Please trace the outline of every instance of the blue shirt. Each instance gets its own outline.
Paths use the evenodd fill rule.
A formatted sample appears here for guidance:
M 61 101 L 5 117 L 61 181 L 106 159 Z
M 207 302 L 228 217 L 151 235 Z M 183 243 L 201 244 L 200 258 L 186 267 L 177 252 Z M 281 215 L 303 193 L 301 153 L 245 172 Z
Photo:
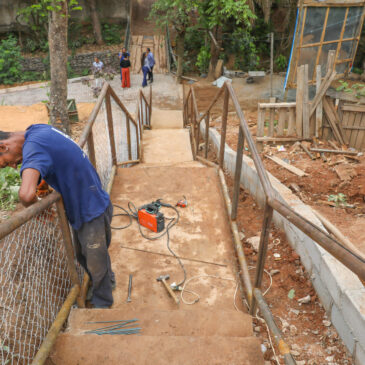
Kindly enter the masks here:
M 41 124 L 36 124 L 28 127 L 25 136 L 25 141 L 23 147 L 23 161 L 21 169 L 21 175 L 24 169 L 31 168 L 39 171 L 41 177 L 51 186 L 62 195 L 67 216 L 70 223 L 75 230 L 79 229 L 83 223 L 88 222 L 101 215 L 106 209 L 110 203 L 109 195 L 102 188 L 100 179 L 95 169 L 85 154 L 77 144 L 68 136 L 49 125 Z
M 148 62 L 151 69 L 155 64 L 155 61 L 154 56 L 152 52 L 149 52 L 147 55 Z

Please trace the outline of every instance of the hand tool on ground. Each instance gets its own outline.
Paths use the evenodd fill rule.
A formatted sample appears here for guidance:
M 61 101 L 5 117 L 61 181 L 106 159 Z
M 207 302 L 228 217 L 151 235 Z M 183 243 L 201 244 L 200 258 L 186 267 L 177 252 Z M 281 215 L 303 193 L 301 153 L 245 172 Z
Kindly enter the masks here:
M 129 276 L 128 294 L 127 303 L 131 302 L 131 298 L 132 284 L 132 279 L 133 275 L 131 273 Z
M 166 289 L 170 295 L 174 300 L 176 304 L 179 304 L 180 302 L 179 298 L 177 297 L 171 288 L 167 283 L 166 280 L 167 280 L 171 277 L 168 275 L 161 275 L 155 280 L 162 282 L 164 285 Z
M 176 206 L 184 208 L 188 206 L 188 204 L 187 200 L 185 196 L 183 196 L 183 199 L 179 200 L 176 205 Z

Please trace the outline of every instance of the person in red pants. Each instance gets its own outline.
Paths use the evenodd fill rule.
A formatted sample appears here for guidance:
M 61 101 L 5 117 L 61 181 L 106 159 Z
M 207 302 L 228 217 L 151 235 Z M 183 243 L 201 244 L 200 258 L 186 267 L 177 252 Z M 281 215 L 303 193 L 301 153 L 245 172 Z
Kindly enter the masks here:
M 131 64 L 127 53 L 124 53 L 121 59 L 120 64 L 121 69 L 122 73 L 122 88 L 130 88 L 130 68 Z

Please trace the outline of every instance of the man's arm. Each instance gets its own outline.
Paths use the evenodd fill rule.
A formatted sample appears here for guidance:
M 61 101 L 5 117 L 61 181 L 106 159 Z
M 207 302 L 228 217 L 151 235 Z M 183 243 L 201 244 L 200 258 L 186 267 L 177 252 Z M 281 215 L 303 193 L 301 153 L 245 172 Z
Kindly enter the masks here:
M 19 198 L 22 204 L 27 207 L 33 204 L 38 200 L 36 195 L 36 191 L 40 176 L 40 174 L 38 170 L 30 168 L 26 168 L 22 173 L 22 181 L 21 186 L 19 192 Z

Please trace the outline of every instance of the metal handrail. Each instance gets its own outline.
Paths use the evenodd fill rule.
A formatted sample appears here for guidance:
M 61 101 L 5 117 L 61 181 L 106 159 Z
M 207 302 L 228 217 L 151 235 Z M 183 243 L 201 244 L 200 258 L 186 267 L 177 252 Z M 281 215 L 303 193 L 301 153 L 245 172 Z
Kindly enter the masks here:
M 194 87 L 190 86 L 190 92 L 184 98 L 183 107 L 184 123 L 185 127 L 191 119 L 193 158 L 210 165 L 211 163 L 198 155 L 200 123 L 204 118 L 206 122 L 206 128 L 209 128 L 210 111 L 222 95 L 224 95 L 221 138 L 218 160 L 219 164 L 217 167 L 230 220 L 237 254 L 241 269 L 240 276 L 243 281 L 250 313 L 254 316 L 257 304 L 261 311 L 265 312 L 269 319 L 267 323 L 274 336 L 278 335 L 277 327 L 273 319 L 267 314 L 268 308 L 261 292 L 261 286 L 268 245 L 271 223 L 274 210 L 311 238 L 353 272 L 362 280 L 365 281 L 365 260 L 349 248 L 342 244 L 327 233 L 292 209 L 289 205 L 278 198 L 269 178 L 259 154 L 240 105 L 231 83 L 226 82 L 216 95 L 206 111 L 201 115 L 199 115 Z M 262 226 L 254 284 L 252 289 L 251 280 L 247 270 L 247 266 L 242 247 L 236 232 L 236 220 L 244 145 L 245 140 L 254 163 L 265 198 L 264 217 Z M 233 198 L 231 203 L 223 172 L 223 168 L 225 144 L 229 97 L 232 102 L 240 123 L 235 170 Z M 285 343 L 280 336 L 280 350 L 285 359 L 286 364 L 295 364 L 295 361 L 287 350 Z M 209 140 L 209 134 L 206 130 L 205 137 L 205 152 L 206 156 Z

